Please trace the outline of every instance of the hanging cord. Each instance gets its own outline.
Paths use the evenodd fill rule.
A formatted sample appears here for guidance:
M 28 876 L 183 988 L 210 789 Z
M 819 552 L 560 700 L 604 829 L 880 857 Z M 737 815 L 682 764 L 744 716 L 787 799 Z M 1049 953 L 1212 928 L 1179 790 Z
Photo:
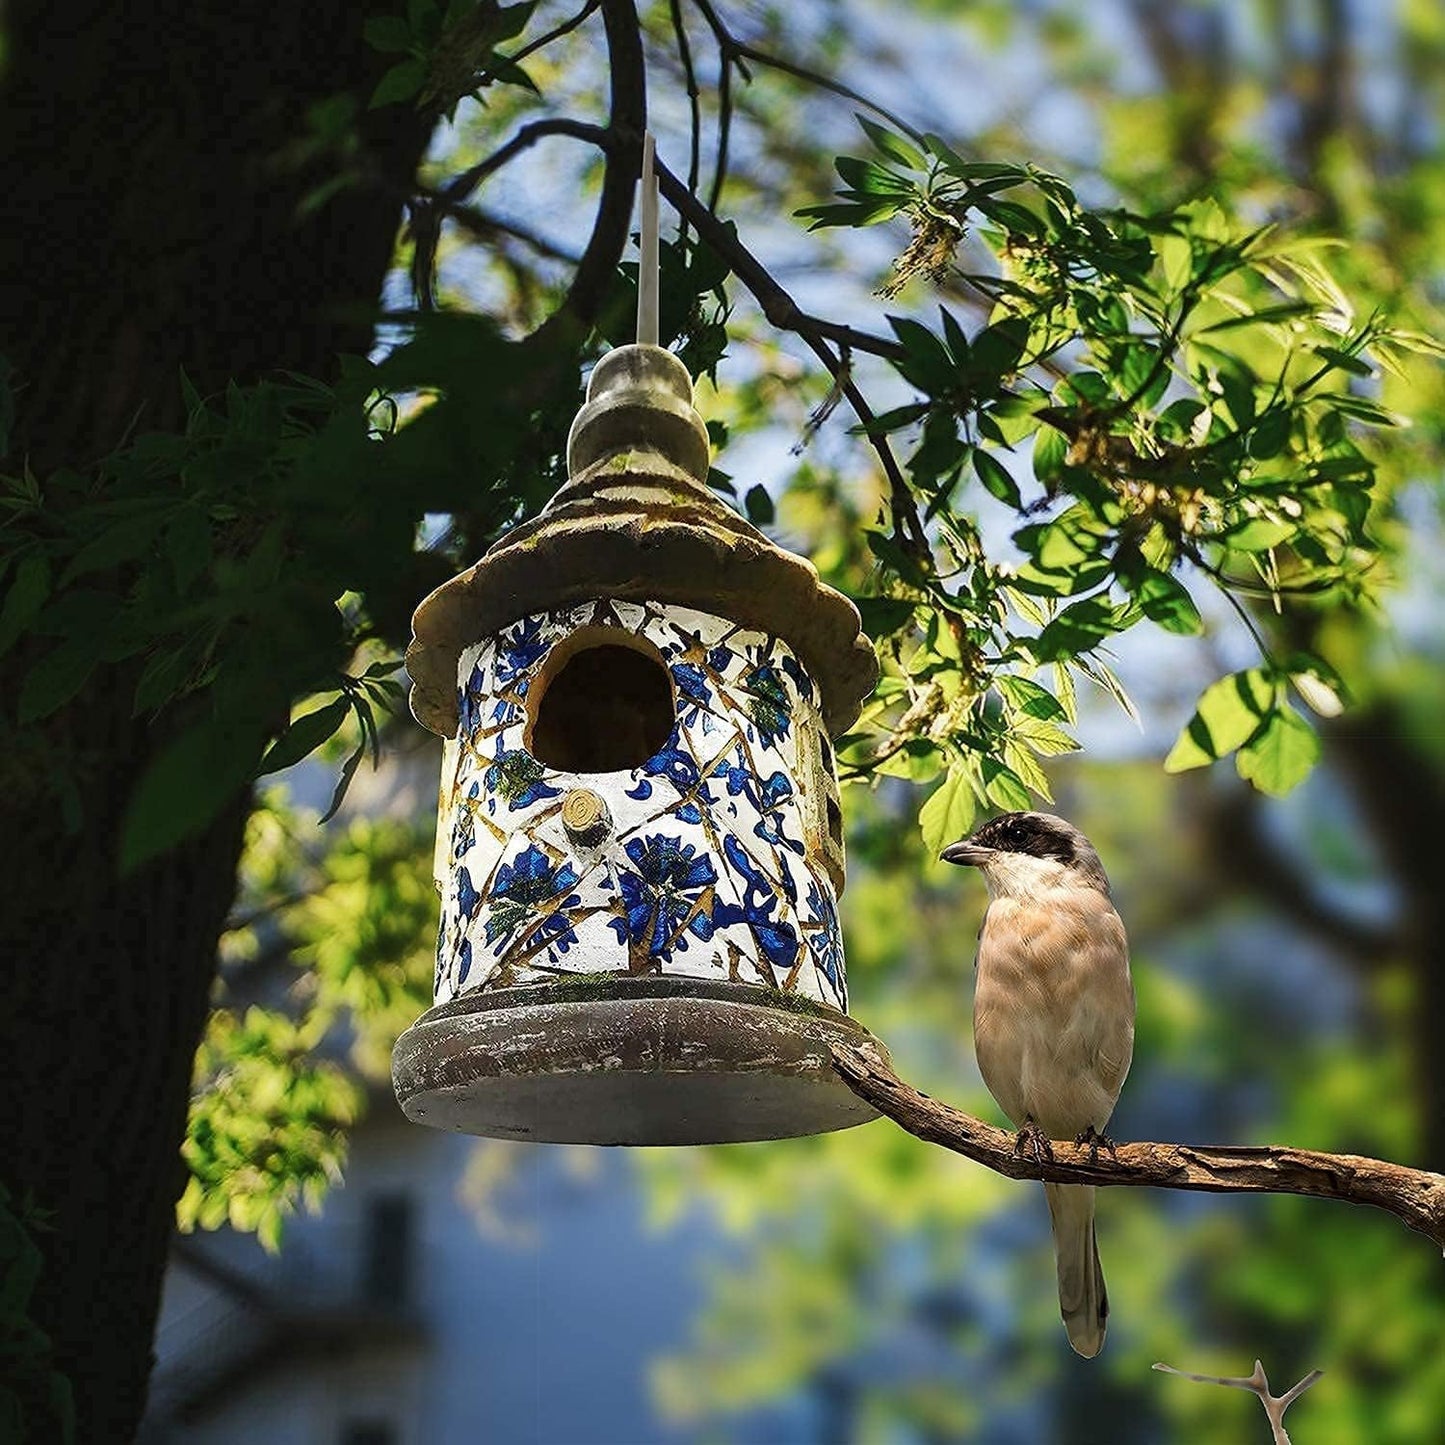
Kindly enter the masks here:
M 643 345 L 657 345 L 659 332 L 658 183 L 654 162 L 655 142 L 653 134 L 647 130 L 643 139 L 641 170 L 640 258 L 638 276 L 637 343 Z

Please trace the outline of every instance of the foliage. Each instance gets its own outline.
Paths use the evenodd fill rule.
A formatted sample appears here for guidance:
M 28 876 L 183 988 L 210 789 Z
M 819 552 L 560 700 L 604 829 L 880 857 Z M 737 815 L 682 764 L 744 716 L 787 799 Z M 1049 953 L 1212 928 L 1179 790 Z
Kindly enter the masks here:
M 935 547 L 911 549 L 897 513 L 891 534 L 869 533 L 872 551 L 900 585 L 865 611 L 877 631 L 891 640 L 894 666 L 865 720 L 886 734 L 886 751 L 859 749 L 849 758 L 855 777 L 894 773 L 919 781 L 948 772 L 921 817 L 931 848 L 967 830 L 976 801 L 1016 809 L 1049 789 L 1038 760 L 1072 749 L 1073 668 L 1118 691 L 1099 650 L 1143 618 L 1182 635 L 1202 631 L 1201 615 L 1178 570 L 1239 595 L 1356 607 L 1375 590 L 1378 541 L 1370 522 L 1374 467 L 1349 425 L 1390 426 L 1398 419 L 1349 384 L 1376 375 L 1367 358 L 1398 346 L 1434 349 L 1371 318 L 1363 320 L 1326 270 L 1320 241 L 1233 223 L 1213 199 L 1154 215 L 1085 211 L 1067 184 L 1036 168 L 966 161 L 934 135 L 920 149 L 866 121 L 879 160 L 839 159 L 843 201 L 804 209 L 817 225 L 870 225 L 903 211 L 915 228 L 896 280 L 920 272 L 939 285 L 951 280 L 986 298 L 990 324 L 971 333 L 946 306 L 936 329 L 891 316 L 902 354 L 892 364 L 922 399 L 879 416 L 869 430 L 921 435 L 908 463 L 910 489 L 938 531 Z M 1287 697 L 1292 680 L 1308 704 L 1331 716 L 1339 710 L 1339 677 L 1308 653 L 1277 660 L 1260 638 L 1264 665 L 1211 690 L 1167 766 L 1194 767 L 1237 751 L 1239 772 L 1266 793 L 1288 793 L 1318 760 L 1318 741 Z M 1013 534 L 1023 563 L 1004 565 L 987 558 L 976 525 L 953 499 L 965 474 L 1026 523 Z M 972 237 L 995 270 L 963 270 L 954 253 Z M 1031 485 L 998 458 L 1031 444 Z M 1055 694 L 1039 684 L 1038 673 L 1055 677 Z
M 158 721 L 167 740 L 135 785 L 123 847 L 123 866 L 135 866 L 199 830 L 259 771 L 271 771 L 307 753 L 354 715 L 375 750 L 375 706 L 396 695 L 395 663 L 374 664 L 356 677 L 341 670 L 346 656 L 374 630 L 370 617 L 395 597 L 395 573 L 409 554 L 413 503 L 395 491 L 367 496 L 366 472 L 387 423 L 388 403 L 374 391 L 372 367 L 355 361 L 337 387 L 289 377 L 203 399 L 181 379 L 189 414 L 183 433 L 142 433 L 87 474 L 63 470 L 41 480 L 27 469 L 0 482 L 6 546 L 0 560 L 9 582 L 0 616 L 0 651 L 27 633 L 44 645 L 25 673 L 14 708 L 20 735 L 76 700 L 99 667 L 127 664 L 135 716 Z M 84 804 L 63 765 L 52 776 L 58 804 L 78 828 Z M 292 701 L 318 690 L 335 700 L 285 729 Z M 371 615 L 343 595 L 353 583 L 366 592 Z M 263 761 L 264 743 L 277 732 L 284 734 Z
M 389 1054 L 394 1038 L 430 1001 L 436 904 L 420 825 L 383 819 L 351 818 L 342 834 L 318 846 L 315 814 L 290 808 L 282 791 L 272 789 L 250 820 L 241 902 L 245 918 L 224 937 L 220 1004 L 212 1011 L 197 1059 L 193 1098 L 183 1152 L 191 1175 L 177 1210 L 181 1229 L 230 1227 L 255 1232 L 269 1250 L 278 1247 L 284 1217 L 300 1203 L 316 1210 L 344 1163 L 346 1131 L 364 1112 L 362 1081 L 389 1081 Z M 258 997 L 274 1001 L 243 1006 L 240 1000 Z
M 54 1368 L 51 1342 L 30 1317 L 31 1300 L 44 1265 L 32 1235 L 47 1228 L 45 1214 L 22 1201 L 17 1205 L 7 1190 L 0 1186 L 0 1439 L 17 1442 L 42 1438 L 59 1440 L 68 1445 L 75 1439 L 74 1405 L 69 1381 Z

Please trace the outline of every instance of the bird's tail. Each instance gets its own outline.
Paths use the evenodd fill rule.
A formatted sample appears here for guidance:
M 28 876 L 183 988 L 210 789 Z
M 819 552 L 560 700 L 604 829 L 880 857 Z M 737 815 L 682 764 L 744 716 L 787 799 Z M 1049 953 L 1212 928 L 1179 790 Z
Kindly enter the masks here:
M 1108 1308 L 1107 1296 L 1096 1243 L 1094 1218 L 1095 1194 L 1094 1186 L 1044 1184 L 1052 1223 L 1061 1313 L 1072 1349 L 1087 1359 L 1096 1356 L 1104 1345 Z

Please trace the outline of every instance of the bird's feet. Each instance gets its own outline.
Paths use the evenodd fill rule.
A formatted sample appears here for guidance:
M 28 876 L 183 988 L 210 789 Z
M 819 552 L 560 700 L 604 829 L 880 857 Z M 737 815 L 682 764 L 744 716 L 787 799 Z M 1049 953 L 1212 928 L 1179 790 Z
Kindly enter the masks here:
M 1100 1147 L 1107 1150 L 1111 1157 L 1115 1157 L 1117 1150 L 1116 1142 L 1106 1134 L 1096 1130 L 1092 1124 L 1076 1136 L 1075 1142 L 1078 1146 L 1088 1144 L 1090 1152 L 1090 1164 L 1097 1164 Z
M 1027 1116 L 1024 1124 L 1017 1134 L 1013 1152 L 1017 1155 L 1030 1154 L 1036 1164 L 1052 1163 L 1054 1158 L 1051 1141 L 1031 1116 Z

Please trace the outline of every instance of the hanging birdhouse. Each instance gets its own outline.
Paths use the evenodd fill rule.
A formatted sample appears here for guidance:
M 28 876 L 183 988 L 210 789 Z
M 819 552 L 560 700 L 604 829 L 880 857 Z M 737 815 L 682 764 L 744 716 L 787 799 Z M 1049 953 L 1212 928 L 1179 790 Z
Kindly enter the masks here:
M 416 1122 L 486 1135 L 549 1141 L 654 1144 L 773 1138 L 841 1128 L 875 1116 L 832 1071 L 829 1044 L 872 1041 L 849 1017 L 837 901 L 845 880 L 842 828 L 831 742 L 853 723 L 878 671 L 853 604 L 820 581 L 811 564 L 778 547 L 708 490 L 709 444 L 685 367 L 669 351 L 639 343 L 602 357 L 568 442 L 569 481 L 535 520 L 508 533 L 473 568 L 432 593 L 417 609 L 408 659 L 414 715 L 445 740 L 436 864 L 442 911 L 433 1006 L 397 1043 L 393 1076 L 403 1109 Z

